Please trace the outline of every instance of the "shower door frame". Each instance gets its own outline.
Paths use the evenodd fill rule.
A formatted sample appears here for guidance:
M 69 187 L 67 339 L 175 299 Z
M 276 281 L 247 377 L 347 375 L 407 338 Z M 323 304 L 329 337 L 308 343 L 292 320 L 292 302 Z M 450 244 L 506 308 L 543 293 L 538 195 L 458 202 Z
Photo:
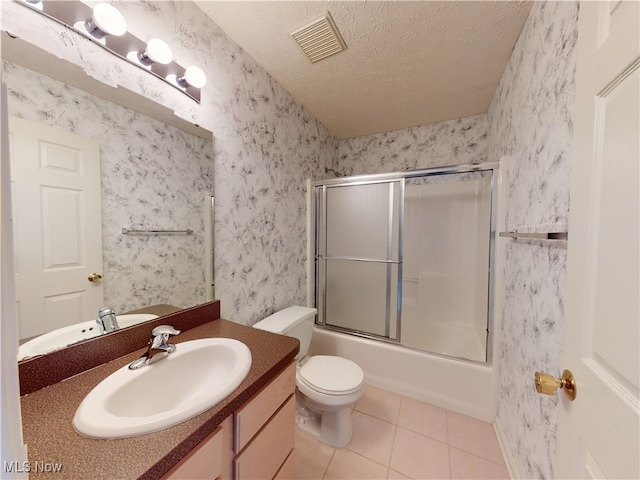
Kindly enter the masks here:
M 383 178 L 367 180 L 363 180 L 359 177 L 347 177 L 326 182 L 315 182 L 314 187 L 315 206 L 314 211 L 315 245 L 314 280 L 315 304 L 319 313 L 315 322 L 325 327 L 361 336 L 394 343 L 400 338 L 401 315 L 402 265 L 402 230 L 404 187 L 404 182 L 402 178 Z M 396 183 L 399 190 L 398 220 L 399 224 L 398 247 L 397 261 L 392 259 L 393 213 L 393 187 L 389 192 L 389 213 L 387 227 L 387 254 L 385 260 L 369 258 L 341 257 L 332 257 L 323 255 L 318 251 L 321 243 L 319 236 L 321 234 L 318 228 L 320 198 L 320 189 L 324 191 L 322 207 L 326 219 L 327 193 L 327 187 L 331 188 L 349 186 L 383 184 L 392 184 Z M 326 313 L 327 289 L 326 291 L 327 264 L 329 260 L 365 262 L 386 264 L 386 293 L 385 336 L 326 323 Z M 391 330 L 390 321 L 391 280 L 391 269 L 394 264 L 398 265 L 398 277 L 395 338 L 390 338 Z M 318 308 L 318 291 L 319 285 L 318 278 L 320 274 L 318 264 L 321 260 L 324 265 L 322 271 L 324 272 L 323 281 L 322 309 Z M 324 238 L 325 252 L 327 245 L 327 228 L 324 224 Z M 348 180 L 342 182 L 337 180 Z M 319 321 L 322 316 L 322 322 Z
M 401 347 L 427 354 L 450 358 L 465 362 L 487 366 L 493 363 L 493 327 L 495 274 L 495 248 L 497 205 L 497 187 L 499 162 L 485 162 L 476 164 L 467 164 L 411 170 L 390 173 L 361 175 L 316 181 L 312 183 L 314 206 L 312 210 L 314 218 L 311 225 L 313 229 L 314 249 L 313 279 L 314 283 L 314 302 L 318 312 L 315 324 L 321 328 L 388 343 Z M 484 362 L 455 357 L 406 346 L 401 343 L 402 286 L 404 207 L 405 184 L 407 179 L 441 175 L 469 173 L 491 171 L 490 220 L 489 232 L 488 283 L 486 354 Z M 334 187 L 386 183 L 399 182 L 400 194 L 400 203 L 398 207 L 398 262 L 390 261 L 388 253 L 387 260 L 387 308 L 385 330 L 387 337 L 326 323 L 326 263 L 328 258 L 319 252 L 321 230 L 318 224 L 320 220 L 320 199 L 322 190 L 322 206 L 323 218 L 326 219 L 327 187 Z M 389 338 L 390 326 L 389 311 L 390 307 L 389 272 L 392 263 L 398 263 L 396 318 L 396 339 Z M 319 265 L 320 261 L 324 261 L 323 276 L 321 280 Z M 325 251 L 327 246 L 326 241 L 327 227 L 323 224 Z M 319 290 L 322 282 L 322 298 L 319 298 Z M 354 261 L 370 261 L 370 260 L 353 258 Z M 392 242 L 388 241 L 388 252 L 391 247 Z M 390 214 L 389 225 L 394 221 Z

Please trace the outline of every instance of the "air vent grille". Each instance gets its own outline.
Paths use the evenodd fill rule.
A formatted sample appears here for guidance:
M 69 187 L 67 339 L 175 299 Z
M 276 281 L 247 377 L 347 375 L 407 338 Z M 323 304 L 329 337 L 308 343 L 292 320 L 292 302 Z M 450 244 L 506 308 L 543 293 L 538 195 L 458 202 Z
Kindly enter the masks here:
M 310 61 L 313 63 L 347 49 L 347 47 L 333 20 L 327 11 L 327 14 L 296 31 L 292 32 L 291 35 L 301 48 Z

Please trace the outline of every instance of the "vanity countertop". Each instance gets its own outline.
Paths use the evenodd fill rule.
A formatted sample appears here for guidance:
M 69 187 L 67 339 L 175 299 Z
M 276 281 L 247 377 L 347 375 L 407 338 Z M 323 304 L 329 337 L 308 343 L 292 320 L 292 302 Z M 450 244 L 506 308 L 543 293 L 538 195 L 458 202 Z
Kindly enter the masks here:
M 242 405 L 295 358 L 300 346 L 296 339 L 269 333 L 222 319 L 217 319 L 185 331 L 172 339 L 176 343 L 200 338 L 215 337 L 233 338 L 243 342 L 251 349 L 252 366 L 245 380 L 230 396 L 211 409 L 185 422 L 158 432 L 131 438 L 111 440 L 85 438 L 73 429 L 72 419 L 82 399 L 103 379 L 140 356 L 146 349 L 141 349 L 55 384 L 21 397 L 24 441 L 27 445 L 31 478 L 110 479 L 159 478 L 212 432 L 221 422 Z M 56 464 L 62 466 L 59 473 L 38 471 L 54 468 Z

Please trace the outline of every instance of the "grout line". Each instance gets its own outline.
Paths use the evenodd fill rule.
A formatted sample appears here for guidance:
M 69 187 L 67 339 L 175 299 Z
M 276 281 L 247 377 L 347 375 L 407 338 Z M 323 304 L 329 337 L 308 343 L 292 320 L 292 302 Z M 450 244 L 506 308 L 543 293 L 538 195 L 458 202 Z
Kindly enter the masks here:
M 348 450 L 348 451 L 370 462 L 372 462 L 376 464 L 385 468 L 389 468 L 389 465 L 385 465 L 379 462 L 360 453 L 352 450 L 347 447 L 344 448 Z
M 358 410 L 357 413 L 361 415 L 364 415 L 371 418 L 381 422 L 385 423 L 389 425 L 397 426 L 397 421 L 396 423 L 390 422 L 387 420 L 382 419 L 371 414 L 364 412 Z M 352 414 L 353 416 L 353 411 Z
M 501 458 L 502 463 L 496 461 L 474 452 L 469 451 L 461 446 L 455 445 L 451 445 L 449 435 L 449 410 L 447 410 L 447 432 L 448 440 L 447 444 L 451 447 L 480 459 L 487 461 L 494 464 L 506 467 L 506 460 L 500 444 L 500 440 L 497 435 L 494 427 L 490 424 L 486 422 L 469 417 L 473 422 L 478 422 L 487 426 L 491 427 L 492 438 L 496 441 L 498 448 L 498 452 Z M 456 415 L 462 415 L 455 412 L 450 412 Z
M 444 442 L 425 434 L 411 430 L 411 429 L 399 426 L 399 418 L 404 402 L 407 397 L 400 395 L 400 405 L 395 415 L 395 422 L 391 422 L 385 419 L 380 418 L 373 414 L 362 411 L 357 408 L 357 402 L 353 405 L 351 413 L 357 412 L 368 417 L 394 426 L 393 437 L 390 456 L 386 465 L 350 449 L 348 445 L 346 449 L 362 458 L 387 468 L 387 478 L 392 471 L 408 476 L 400 470 L 392 469 L 391 465 L 395 449 L 395 445 L 397 440 L 398 429 L 402 428 L 412 433 L 447 446 L 449 474 L 452 479 L 452 458 L 451 451 L 454 449 L 490 463 L 497 466 L 507 468 L 503 459 L 503 464 L 464 449 L 458 446 L 451 445 L 451 438 L 449 426 L 450 414 L 461 415 L 445 408 L 441 409 L 445 411 L 445 427 L 446 441 Z M 335 447 L 329 461 L 322 475 L 323 480 L 325 478 L 338 450 Z M 428 402 L 421 402 L 431 406 Z M 495 431 L 494 435 L 499 442 Z M 504 453 L 500 452 L 503 457 Z
M 493 464 L 502 467 L 507 468 L 505 464 L 503 463 L 499 463 L 481 456 L 475 453 L 469 452 L 459 447 L 449 446 L 450 449 L 454 449 L 461 452 L 479 459 Z
M 396 438 L 397 436 L 398 427 L 397 422 L 394 429 L 394 431 L 392 445 L 391 450 L 391 454 L 389 459 L 389 463 L 388 467 L 389 467 L 387 474 L 387 478 L 389 476 L 389 472 L 391 469 L 391 465 L 395 449 Z
M 334 447 L 333 452 L 329 461 L 326 466 L 324 471 L 322 475 L 322 479 L 324 479 L 334 458 L 337 448 Z

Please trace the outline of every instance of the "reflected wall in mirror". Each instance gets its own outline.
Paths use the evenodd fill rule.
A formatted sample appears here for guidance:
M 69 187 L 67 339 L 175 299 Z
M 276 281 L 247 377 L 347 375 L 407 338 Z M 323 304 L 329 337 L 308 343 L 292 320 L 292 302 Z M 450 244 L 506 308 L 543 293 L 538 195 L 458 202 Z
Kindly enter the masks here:
M 205 248 L 208 208 L 213 182 L 213 145 L 211 139 L 204 139 L 87 93 L 46 76 L 5 61 L 3 65 L 3 81 L 7 84 L 9 115 L 68 131 L 98 141 L 100 146 L 101 181 L 104 302 L 113 306 L 120 313 L 157 304 L 169 304 L 184 308 L 207 300 Z M 122 228 L 144 229 L 194 230 L 192 235 L 123 235 Z M 94 318 L 98 312 L 86 312 L 87 320 Z M 32 220 L 17 218 L 22 222 Z

